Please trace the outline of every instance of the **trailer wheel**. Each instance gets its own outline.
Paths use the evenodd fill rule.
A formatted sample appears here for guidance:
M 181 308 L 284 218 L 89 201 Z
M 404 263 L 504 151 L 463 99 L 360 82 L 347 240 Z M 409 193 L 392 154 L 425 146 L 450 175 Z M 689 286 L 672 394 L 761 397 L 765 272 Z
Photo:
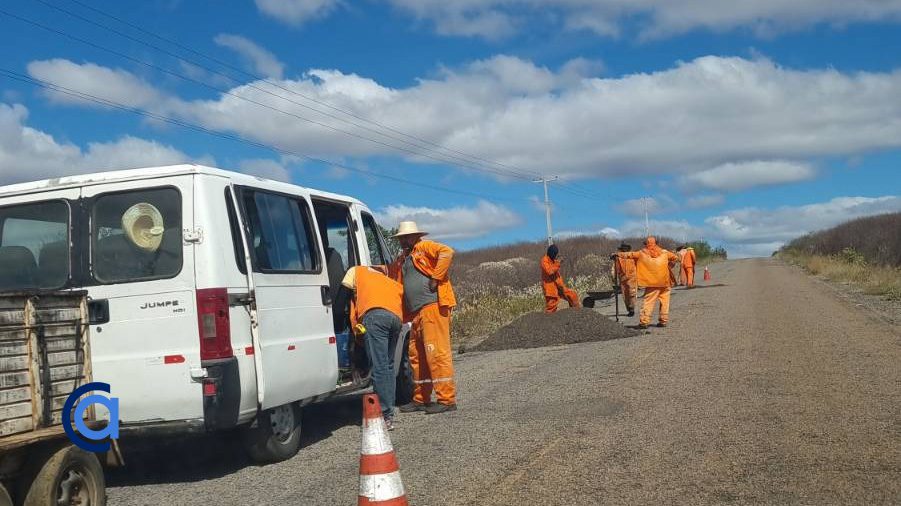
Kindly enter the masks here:
M 262 464 L 280 462 L 290 459 L 299 451 L 301 434 L 301 416 L 300 409 L 293 404 L 288 404 L 264 411 L 259 417 L 257 426 L 244 429 L 242 439 L 246 450 L 253 461 Z
M 396 380 L 396 405 L 403 405 L 413 401 L 414 383 L 412 372 L 412 368 L 409 359 L 409 337 L 410 333 L 408 332 L 405 337 L 402 347 L 401 357 Z
M 26 488 L 21 495 L 23 506 L 69 505 L 90 506 L 102 506 L 106 504 L 105 482 L 102 467 L 96 455 L 70 445 L 49 454 L 40 454 L 32 458 L 26 468 L 25 480 L 21 482 Z

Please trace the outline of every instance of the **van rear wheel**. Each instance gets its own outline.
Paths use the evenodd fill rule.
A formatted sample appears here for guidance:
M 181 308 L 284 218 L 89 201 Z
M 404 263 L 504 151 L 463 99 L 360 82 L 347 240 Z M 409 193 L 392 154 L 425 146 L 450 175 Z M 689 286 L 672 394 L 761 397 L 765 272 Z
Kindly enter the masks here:
M 262 464 L 280 462 L 290 459 L 299 451 L 301 432 L 301 410 L 292 403 L 267 410 L 259 415 L 257 426 L 244 429 L 242 440 L 246 450 L 253 461 Z

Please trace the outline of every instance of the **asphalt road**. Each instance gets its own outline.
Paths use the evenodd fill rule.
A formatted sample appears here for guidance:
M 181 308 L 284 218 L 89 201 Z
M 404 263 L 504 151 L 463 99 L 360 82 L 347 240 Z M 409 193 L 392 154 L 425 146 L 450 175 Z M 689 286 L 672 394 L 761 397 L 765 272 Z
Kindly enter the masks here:
M 631 339 L 559 347 L 462 355 L 457 362 L 460 412 L 442 415 L 402 414 L 393 438 L 411 505 L 766 504 L 901 504 L 901 334 L 893 327 L 852 306 L 801 273 L 770 260 L 748 260 L 716 265 L 712 286 L 675 293 L 670 326 Z M 131 469 L 109 475 L 111 505 L 166 504 L 251 504 L 346 505 L 356 503 L 360 400 L 350 399 L 305 410 L 305 448 L 291 461 L 260 468 L 247 463 L 234 440 L 208 438 L 160 445 L 151 453 L 131 457 Z

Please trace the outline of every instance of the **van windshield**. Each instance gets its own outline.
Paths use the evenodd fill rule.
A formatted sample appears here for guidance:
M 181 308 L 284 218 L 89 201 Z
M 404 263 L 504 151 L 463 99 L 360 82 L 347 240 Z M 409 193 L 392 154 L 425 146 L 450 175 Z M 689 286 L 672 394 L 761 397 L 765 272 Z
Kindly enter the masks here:
M 0 291 L 13 291 L 27 289 L 58 289 L 65 285 L 69 276 L 69 229 L 70 215 L 68 203 L 62 201 L 46 202 L 0 208 Z

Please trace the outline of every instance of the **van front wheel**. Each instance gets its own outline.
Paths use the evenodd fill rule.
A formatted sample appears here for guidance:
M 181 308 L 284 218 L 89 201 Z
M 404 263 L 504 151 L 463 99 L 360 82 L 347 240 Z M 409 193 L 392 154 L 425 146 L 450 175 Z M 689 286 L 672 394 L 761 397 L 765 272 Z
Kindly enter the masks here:
M 292 403 L 267 410 L 259 415 L 257 426 L 244 429 L 243 438 L 244 446 L 252 460 L 262 464 L 280 462 L 290 459 L 299 451 L 301 432 L 301 410 Z

